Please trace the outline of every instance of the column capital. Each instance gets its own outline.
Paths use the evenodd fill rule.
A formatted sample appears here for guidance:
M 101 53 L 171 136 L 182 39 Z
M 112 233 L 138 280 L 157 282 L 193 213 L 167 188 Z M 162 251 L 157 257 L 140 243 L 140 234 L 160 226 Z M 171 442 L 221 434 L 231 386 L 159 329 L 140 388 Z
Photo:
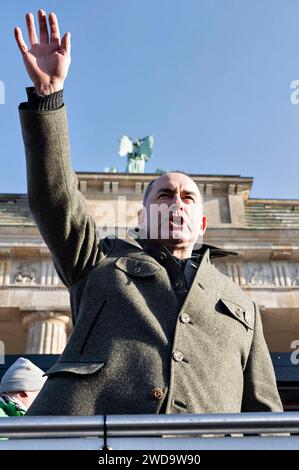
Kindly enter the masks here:
M 29 310 L 22 310 L 23 316 L 23 324 L 26 330 L 32 323 L 40 322 L 63 323 L 68 331 L 72 327 L 71 315 L 68 311 L 46 310 L 31 311 Z
M 70 312 L 50 309 L 46 310 L 44 309 L 36 310 L 23 309 L 23 324 L 27 333 L 26 352 L 28 354 L 61 354 L 67 342 L 67 337 L 72 325 Z

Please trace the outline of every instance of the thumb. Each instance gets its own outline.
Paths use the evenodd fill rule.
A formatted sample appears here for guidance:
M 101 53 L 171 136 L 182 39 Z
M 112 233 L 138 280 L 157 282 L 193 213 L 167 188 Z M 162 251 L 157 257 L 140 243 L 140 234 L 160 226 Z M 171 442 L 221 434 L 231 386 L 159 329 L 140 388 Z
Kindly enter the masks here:
M 67 54 L 70 55 L 71 49 L 71 34 L 72 33 L 69 32 L 65 33 L 61 40 L 61 48 L 64 49 Z

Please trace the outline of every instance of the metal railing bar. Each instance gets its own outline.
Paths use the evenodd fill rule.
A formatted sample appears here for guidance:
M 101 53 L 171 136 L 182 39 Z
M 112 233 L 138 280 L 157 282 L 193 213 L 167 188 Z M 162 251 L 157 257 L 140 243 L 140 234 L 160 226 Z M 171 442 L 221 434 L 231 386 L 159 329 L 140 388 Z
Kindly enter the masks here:
M 173 436 L 180 435 L 225 434 L 266 434 L 289 433 L 299 433 L 299 412 L 286 412 L 284 413 L 244 413 L 222 414 L 189 414 L 167 415 L 106 415 L 106 422 L 107 436 L 112 437 L 156 436 L 167 435 Z M 24 416 L 0 420 L 0 436 L 5 436 L 11 438 L 28 438 L 103 437 L 104 433 L 104 416 L 73 416 L 29 417 Z

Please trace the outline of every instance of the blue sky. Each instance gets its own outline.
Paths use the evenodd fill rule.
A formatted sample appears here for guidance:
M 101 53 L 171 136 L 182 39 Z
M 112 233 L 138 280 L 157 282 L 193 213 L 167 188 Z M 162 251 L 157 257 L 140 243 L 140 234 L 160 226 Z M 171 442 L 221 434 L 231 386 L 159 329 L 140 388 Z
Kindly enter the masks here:
M 0 28 L 0 79 L 5 85 L 5 104 L 0 105 L 0 193 L 26 193 L 26 173 L 23 147 L 16 105 L 25 98 L 24 88 L 30 84 L 13 37 L 13 26 L 21 26 L 27 40 L 24 18 L 26 11 L 37 12 L 38 8 L 57 12 L 61 33 L 72 31 L 72 62 L 65 88 L 65 99 L 69 114 L 73 168 L 78 171 L 103 171 L 106 166 L 114 166 L 120 171 L 125 171 L 125 160 L 118 157 L 118 140 L 123 133 L 139 138 L 152 133 L 155 139 L 154 153 L 145 171 L 154 172 L 156 168 L 178 169 L 197 174 L 229 174 L 255 177 L 251 197 L 299 199 L 299 106 L 290 102 L 290 83 L 299 78 L 299 0 L 152 0 L 148 2 L 144 0 L 25 1 L 1 1 Z

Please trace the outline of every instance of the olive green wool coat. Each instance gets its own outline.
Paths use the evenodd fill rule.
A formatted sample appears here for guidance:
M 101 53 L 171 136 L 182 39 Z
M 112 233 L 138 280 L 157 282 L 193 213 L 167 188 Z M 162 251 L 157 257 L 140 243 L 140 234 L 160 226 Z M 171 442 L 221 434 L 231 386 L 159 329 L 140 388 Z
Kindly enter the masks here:
M 23 110 L 21 105 L 20 115 L 27 160 L 28 192 L 29 205 L 38 227 L 52 254 L 56 270 L 69 290 L 74 327 L 71 337 L 59 360 L 47 373 L 49 378 L 27 415 L 73 415 L 158 413 L 162 405 L 167 413 L 213 413 L 251 411 L 282 411 L 272 365 L 263 335 L 259 309 L 240 288 L 211 264 L 208 248 L 202 258 L 190 290 L 181 308 L 164 267 L 135 243 L 129 243 L 118 238 L 98 240 L 95 223 L 87 211 L 84 198 L 78 190 L 78 181 L 71 167 L 66 107 L 53 111 Z

